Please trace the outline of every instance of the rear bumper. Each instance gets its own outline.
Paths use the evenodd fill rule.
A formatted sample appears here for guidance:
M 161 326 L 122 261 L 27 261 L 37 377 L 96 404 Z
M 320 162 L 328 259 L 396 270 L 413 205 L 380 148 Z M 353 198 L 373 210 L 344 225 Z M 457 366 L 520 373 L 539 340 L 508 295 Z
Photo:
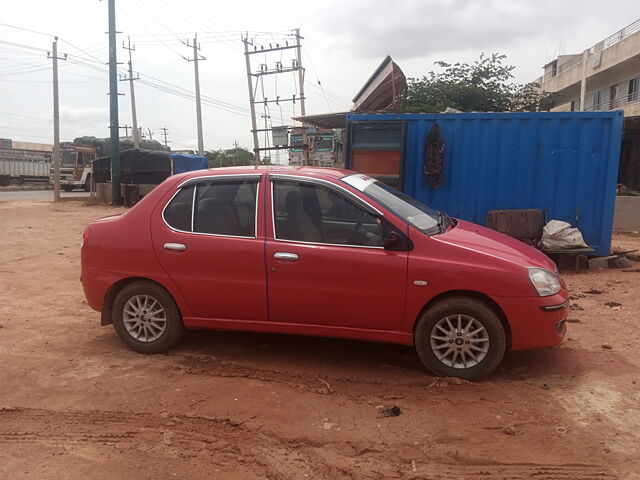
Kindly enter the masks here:
M 495 297 L 494 299 L 501 307 L 505 314 L 511 330 L 511 350 L 515 351 L 541 348 L 553 346 L 562 342 L 566 333 L 566 320 L 568 312 L 568 293 L 562 292 L 556 295 L 545 297 Z

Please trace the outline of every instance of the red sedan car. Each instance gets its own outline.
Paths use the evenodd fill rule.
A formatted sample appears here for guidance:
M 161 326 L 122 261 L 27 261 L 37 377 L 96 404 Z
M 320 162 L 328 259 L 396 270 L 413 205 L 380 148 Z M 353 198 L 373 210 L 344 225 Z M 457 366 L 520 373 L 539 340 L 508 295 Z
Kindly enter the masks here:
M 255 331 L 349 338 L 414 346 L 424 365 L 434 374 L 478 379 L 490 373 L 500 364 L 505 351 L 548 347 L 563 341 L 569 293 L 553 262 L 539 251 L 505 235 L 465 221 L 453 219 L 372 178 L 346 170 L 278 167 L 201 170 L 168 178 L 126 213 L 92 222 L 85 229 L 81 251 L 83 288 L 90 307 L 102 313 L 102 325 L 113 324 L 121 340 L 136 352 L 155 353 L 172 348 L 186 328 Z

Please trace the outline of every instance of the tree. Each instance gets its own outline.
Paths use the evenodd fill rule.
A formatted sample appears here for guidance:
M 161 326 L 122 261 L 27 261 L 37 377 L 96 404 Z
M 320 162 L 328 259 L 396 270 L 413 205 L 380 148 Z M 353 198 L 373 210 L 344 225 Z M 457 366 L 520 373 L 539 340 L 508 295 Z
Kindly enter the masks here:
M 405 101 L 405 111 L 416 113 L 435 113 L 444 111 L 447 107 L 469 112 L 474 111 L 478 112 L 533 111 L 548 110 L 553 104 L 552 98 L 556 96 L 540 90 L 539 85 L 534 82 L 523 85 L 511 83 L 513 76 L 512 72 L 515 67 L 504 63 L 506 56 L 498 53 L 493 53 L 489 55 L 481 54 L 479 59 L 470 64 L 464 63 L 451 64 L 441 61 L 434 63 L 443 69 L 441 73 L 432 71 L 420 78 L 409 78 Z
M 208 159 L 209 168 L 233 166 L 254 165 L 255 159 L 254 154 L 245 148 L 241 147 L 236 147 L 231 149 L 210 151 L 205 152 L 205 155 Z

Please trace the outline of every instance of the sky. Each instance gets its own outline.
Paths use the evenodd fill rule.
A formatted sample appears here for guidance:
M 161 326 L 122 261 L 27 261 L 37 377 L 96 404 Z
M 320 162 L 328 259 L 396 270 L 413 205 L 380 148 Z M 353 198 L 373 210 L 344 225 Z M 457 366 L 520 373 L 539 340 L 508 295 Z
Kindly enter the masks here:
M 258 48 L 294 43 L 293 30 L 298 27 L 303 38 L 302 61 L 305 71 L 306 112 L 314 114 L 348 110 L 356 93 L 386 55 L 391 55 L 407 77 L 419 77 L 435 69 L 434 61 L 471 62 L 482 53 L 500 52 L 507 55 L 507 63 L 515 66 L 514 81 L 524 83 L 534 80 L 542 74 L 542 66 L 559 54 L 578 53 L 640 18 L 639 0 L 610 0 L 605 10 L 600 0 L 326 0 L 321 2 L 224 0 L 116 0 L 119 71 L 126 73 L 129 52 L 121 47 L 129 37 L 134 46 L 133 59 L 138 122 L 147 136 L 163 141 L 161 128 L 166 127 L 169 146 L 174 149 L 196 149 L 197 143 L 194 91 L 194 64 L 183 57 L 193 58 L 192 39 L 197 32 L 203 61 L 199 62 L 205 150 L 232 148 L 234 143 L 251 148 L 251 125 L 244 48 L 241 37 L 244 31 Z M 68 59 L 59 61 L 61 141 L 70 141 L 79 136 L 109 137 L 107 2 L 95 0 L 24 0 L 6 5 L 0 18 L 0 137 L 27 142 L 53 143 L 51 61 L 47 59 L 55 35 L 59 36 L 58 53 Z M 300 101 L 258 106 L 258 128 L 292 124 L 291 117 L 300 113 Z M 264 81 L 255 85 L 259 96 L 289 98 L 299 94 L 294 73 L 261 77 Z M 289 67 L 296 50 L 284 50 L 276 53 L 251 55 L 253 72 L 263 65 Z M 128 81 L 118 83 L 120 126 L 132 124 Z

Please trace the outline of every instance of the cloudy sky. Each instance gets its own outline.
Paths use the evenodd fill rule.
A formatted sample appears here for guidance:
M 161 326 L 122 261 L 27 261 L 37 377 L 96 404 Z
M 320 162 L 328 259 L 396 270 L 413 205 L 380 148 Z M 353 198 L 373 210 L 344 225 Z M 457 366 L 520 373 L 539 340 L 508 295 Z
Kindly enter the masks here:
M 205 61 L 200 64 L 205 149 L 230 148 L 235 141 L 248 148 L 251 144 L 245 61 L 240 34 L 246 31 L 261 46 L 292 41 L 291 29 L 300 28 L 304 47 L 302 54 L 306 72 L 307 113 L 348 110 L 351 99 L 383 58 L 389 53 L 409 77 L 420 76 L 433 69 L 434 60 L 471 61 L 482 52 L 504 52 L 515 67 L 515 80 L 523 83 L 539 77 L 544 63 L 560 54 L 582 51 L 640 17 L 639 0 L 610 0 L 604 9 L 601 0 L 353 0 L 310 2 L 291 1 L 117 0 L 118 46 L 129 36 L 136 49 L 133 55 L 134 68 L 141 78 L 135 83 L 139 126 L 161 140 L 161 127 L 168 127 L 168 139 L 172 148 L 196 148 L 196 138 L 193 64 L 181 57 L 192 57 L 193 51 L 181 42 L 198 33 Z M 23 0 L 5 5 L 0 20 L 0 138 L 52 143 L 52 118 L 51 61 L 46 59 L 54 35 L 60 36 L 59 53 L 69 55 L 60 65 L 61 138 L 65 142 L 82 135 L 108 136 L 107 21 L 107 1 L 89 0 Z M 257 87 L 269 98 L 287 98 L 297 93 L 294 75 L 272 75 Z M 299 113 L 299 104 L 271 105 L 266 121 L 273 125 L 289 123 L 292 113 Z M 271 69 L 277 61 L 289 66 L 294 50 L 268 55 L 252 55 L 254 70 L 265 62 Z M 119 82 L 120 125 L 132 124 L 127 82 Z M 118 61 L 127 61 L 127 50 L 118 49 Z

